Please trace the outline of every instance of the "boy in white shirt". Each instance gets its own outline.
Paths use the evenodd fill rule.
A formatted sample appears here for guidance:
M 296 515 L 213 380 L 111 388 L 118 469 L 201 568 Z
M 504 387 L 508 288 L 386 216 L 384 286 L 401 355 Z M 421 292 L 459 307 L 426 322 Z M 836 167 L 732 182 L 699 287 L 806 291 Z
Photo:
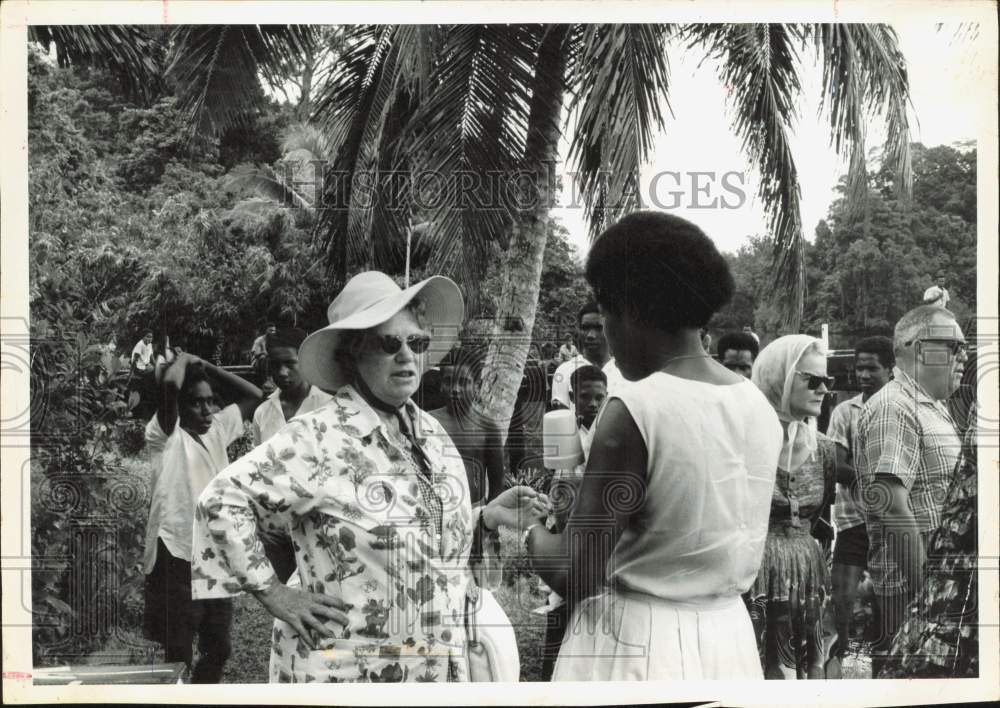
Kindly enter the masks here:
M 307 333 L 303 329 L 293 328 L 267 334 L 265 343 L 269 373 L 277 387 L 254 412 L 252 429 L 255 447 L 264 443 L 285 426 L 295 416 L 311 412 L 325 405 L 333 399 L 331 395 L 312 385 L 302 377 L 299 369 L 298 350 Z M 289 535 L 261 535 L 266 554 L 280 580 L 286 583 L 296 567 L 293 547 Z
M 197 498 L 216 474 L 229 464 L 226 447 L 243 435 L 243 421 L 251 417 L 262 397 L 260 389 L 245 380 L 188 354 L 180 354 L 163 375 L 157 412 L 146 427 L 146 442 L 154 456 L 151 505 L 147 526 L 144 565 L 146 575 L 144 624 L 147 638 L 164 644 L 167 662 L 182 661 L 192 667 L 192 638 L 198 633 L 199 659 L 192 672 L 193 683 L 218 683 L 231 648 L 229 635 L 233 608 L 229 600 L 192 601 L 191 593 L 191 566 L 192 532 Z M 208 375 L 232 391 L 237 402 L 213 414 L 215 397 Z

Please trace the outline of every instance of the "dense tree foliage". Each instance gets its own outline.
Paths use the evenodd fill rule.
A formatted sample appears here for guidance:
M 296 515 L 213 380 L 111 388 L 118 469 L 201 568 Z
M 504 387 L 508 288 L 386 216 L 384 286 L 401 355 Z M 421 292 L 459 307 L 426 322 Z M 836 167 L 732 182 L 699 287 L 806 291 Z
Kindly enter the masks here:
M 845 348 L 858 339 L 873 334 L 891 334 L 895 322 L 907 310 L 921 303 L 922 293 L 943 273 L 951 298 L 949 306 L 968 331 L 976 308 L 976 150 L 967 145 L 927 147 L 912 145 L 914 178 L 912 201 L 896 198 L 890 173 L 876 170 L 869 182 L 865 199 L 853 204 L 844 181 L 826 219 L 817 224 L 814 240 L 805 252 L 807 292 L 803 330 L 817 335 L 823 323 L 830 325 L 831 347 Z M 738 288 L 732 302 L 712 322 L 713 330 L 737 329 L 749 323 L 767 339 L 784 333 L 768 279 L 771 242 L 756 236 L 729 258 Z

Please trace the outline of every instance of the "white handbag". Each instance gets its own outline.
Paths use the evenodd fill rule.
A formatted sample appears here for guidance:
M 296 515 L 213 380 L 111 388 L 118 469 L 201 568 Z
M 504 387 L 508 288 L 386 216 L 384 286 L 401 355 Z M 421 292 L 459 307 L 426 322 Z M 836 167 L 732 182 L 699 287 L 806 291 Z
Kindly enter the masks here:
M 520 677 L 520 665 L 518 648 L 515 634 L 508 617 L 491 592 L 472 583 L 466 595 L 466 610 L 467 654 L 469 665 L 469 681 L 474 682 L 518 682 Z

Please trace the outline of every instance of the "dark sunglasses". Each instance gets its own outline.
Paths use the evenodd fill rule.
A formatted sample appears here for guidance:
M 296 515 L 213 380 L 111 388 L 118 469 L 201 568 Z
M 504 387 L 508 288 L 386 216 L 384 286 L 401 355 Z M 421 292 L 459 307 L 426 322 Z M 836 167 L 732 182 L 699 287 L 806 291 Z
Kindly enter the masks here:
M 825 385 L 828 390 L 832 390 L 835 382 L 835 378 L 830 376 L 821 376 L 799 371 L 794 372 L 800 376 L 807 379 L 807 388 L 814 391 L 820 387 L 820 385 Z
M 910 346 L 917 342 L 927 342 L 947 345 L 952 356 L 958 356 L 959 352 L 967 351 L 968 346 L 966 341 L 962 340 L 946 338 L 925 338 L 921 339 L 916 339 L 906 343 L 906 346 Z
M 389 355 L 395 355 L 401 350 L 404 340 L 401 336 L 388 335 L 371 335 L 378 343 L 383 352 Z M 408 347 L 414 354 L 420 354 L 425 352 L 429 347 L 431 339 L 428 335 L 409 335 L 404 339 Z

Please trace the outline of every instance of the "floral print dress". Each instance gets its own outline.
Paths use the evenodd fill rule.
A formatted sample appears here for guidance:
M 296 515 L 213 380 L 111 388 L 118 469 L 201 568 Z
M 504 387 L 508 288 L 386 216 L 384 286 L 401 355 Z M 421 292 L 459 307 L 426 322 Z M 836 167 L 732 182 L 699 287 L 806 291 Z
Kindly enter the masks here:
M 498 539 L 482 544 L 478 510 L 472 511 L 463 460 L 438 422 L 409 402 L 405 406 L 429 469 L 423 472 L 414 455 L 387 433 L 380 418 L 352 386 L 344 386 L 326 406 L 296 418 L 265 443 L 221 472 L 201 496 L 196 512 L 191 591 L 196 599 L 222 598 L 266 588 L 278 582 L 255 530 L 290 529 L 302 589 L 336 596 L 349 603 L 347 627 L 330 622 L 335 638 L 313 637 L 313 651 L 286 622 L 275 620 L 271 646 L 272 680 L 284 682 L 379 682 L 468 680 L 464 625 L 467 589 L 476 582 L 492 589 L 499 585 Z
M 823 678 L 823 669 L 837 635 L 832 603 L 830 573 L 820 543 L 810 534 L 813 525 L 833 498 L 836 479 L 836 463 L 834 442 L 821 433 L 817 433 L 817 449 L 799 468 L 790 473 L 779 467 L 775 479 L 768 530 L 761 567 L 750 593 L 752 604 L 750 608 L 765 677 L 770 678 L 768 667 L 779 664 L 796 672 L 798 678 Z

